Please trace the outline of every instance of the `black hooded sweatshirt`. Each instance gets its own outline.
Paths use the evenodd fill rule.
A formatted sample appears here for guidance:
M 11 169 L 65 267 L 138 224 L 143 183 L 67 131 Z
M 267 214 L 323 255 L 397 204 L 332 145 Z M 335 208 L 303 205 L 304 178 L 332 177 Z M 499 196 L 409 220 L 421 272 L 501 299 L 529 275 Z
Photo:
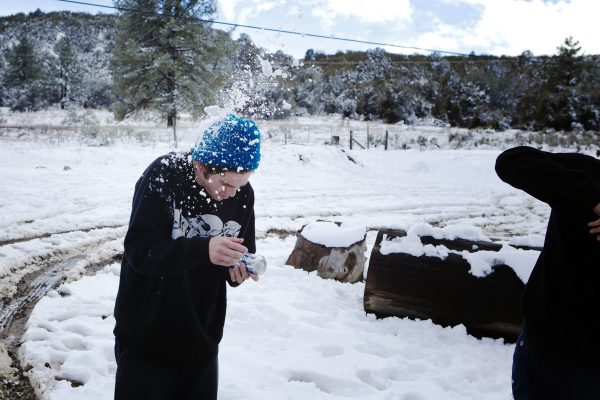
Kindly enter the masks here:
M 114 312 L 116 323 L 114 334 L 122 347 L 142 357 L 162 363 L 180 365 L 198 365 L 216 356 L 223 331 L 226 309 L 226 281 L 233 286 L 227 268 L 212 264 L 209 259 L 208 242 L 214 236 L 242 237 L 249 252 L 255 252 L 254 195 L 249 183 L 240 189 L 234 197 L 216 202 L 195 181 L 191 153 L 170 153 L 155 160 L 146 170 L 136 184 L 129 226 L 125 239 L 119 286 Z
M 599 218 L 592 210 L 600 201 L 600 160 L 585 155 L 573 153 L 551 153 L 524 146 L 507 150 L 498 157 L 496 163 L 496 172 L 501 179 L 516 188 L 523 190 L 552 207 L 543 248 L 526 286 L 523 297 L 524 326 L 529 335 L 548 349 L 567 357 L 600 367 L 600 244 L 595 235 L 589 233 L 588 223 Z

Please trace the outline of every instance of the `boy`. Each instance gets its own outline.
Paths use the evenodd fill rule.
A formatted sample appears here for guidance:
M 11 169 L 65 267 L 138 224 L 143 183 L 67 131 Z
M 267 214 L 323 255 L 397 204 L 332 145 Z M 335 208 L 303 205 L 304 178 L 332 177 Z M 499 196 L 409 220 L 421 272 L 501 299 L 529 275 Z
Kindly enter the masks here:
M 257 276 L 247 272 L 240 260 L 246 252 L 255 253 L 254 194 L 248 180 L 260 161 L 260 132 L 253 121 L 230 115 L 209 128 L 191 153 L 171 153 L 154 160 L 136 184 L 129 227 L 125 238 L 119 288 L 115 306 L 115 352 L 117 364 L 115 400 L 217 399 L 218 381 L 218 346 L 222 337 L 226 308 L 226 282 L 235 287 L 249 278 L 257 280 Z

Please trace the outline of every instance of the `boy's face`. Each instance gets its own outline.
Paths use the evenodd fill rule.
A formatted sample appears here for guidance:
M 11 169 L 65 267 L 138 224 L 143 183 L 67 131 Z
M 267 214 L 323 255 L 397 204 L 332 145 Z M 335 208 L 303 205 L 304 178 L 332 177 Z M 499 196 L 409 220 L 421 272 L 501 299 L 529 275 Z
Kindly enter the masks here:
M 252 171 L 242 172 L 238 172 L 228 171 L 223 173 L 211 174 L 207 174 L 204 165 L 194 163 L 194 167 L 195 179 L 198 184 L 203 187 L 213 200 L 221 201 L 234 196 L 240 188 L 248 183 Z

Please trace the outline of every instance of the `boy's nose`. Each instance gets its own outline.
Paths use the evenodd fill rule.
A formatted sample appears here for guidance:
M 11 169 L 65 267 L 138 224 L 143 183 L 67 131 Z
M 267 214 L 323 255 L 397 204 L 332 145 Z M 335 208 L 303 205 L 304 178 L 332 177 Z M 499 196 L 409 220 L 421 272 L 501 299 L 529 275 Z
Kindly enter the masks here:
M 222 191 L 222 196 L 226 198 L 232 197 L 236 192 L 236 188 L 228 187 L 224 187 Z

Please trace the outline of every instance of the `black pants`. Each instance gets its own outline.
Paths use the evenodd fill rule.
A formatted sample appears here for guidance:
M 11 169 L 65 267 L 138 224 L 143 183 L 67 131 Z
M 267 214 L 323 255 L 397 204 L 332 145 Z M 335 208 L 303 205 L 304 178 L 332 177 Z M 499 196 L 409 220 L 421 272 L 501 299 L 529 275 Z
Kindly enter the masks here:
M 538 343 L 534 343 L 524 329 L 517 341 L 513 358 L 512 379 L 512 392 L 515 400 L 600 400 L 600 369 L 589 367 L 575 361 L 550 352 Z
M 200 366 L 188 367 L 183 367 L 179 365 L 167 365 L 156 363 L 140 357 L 128 351 L 117 343 L 115 347 L 115 353 L 117 364 L 115 391 L 115 400 L 216 400 L 218 385 L 218 361 L 217 357 Z

